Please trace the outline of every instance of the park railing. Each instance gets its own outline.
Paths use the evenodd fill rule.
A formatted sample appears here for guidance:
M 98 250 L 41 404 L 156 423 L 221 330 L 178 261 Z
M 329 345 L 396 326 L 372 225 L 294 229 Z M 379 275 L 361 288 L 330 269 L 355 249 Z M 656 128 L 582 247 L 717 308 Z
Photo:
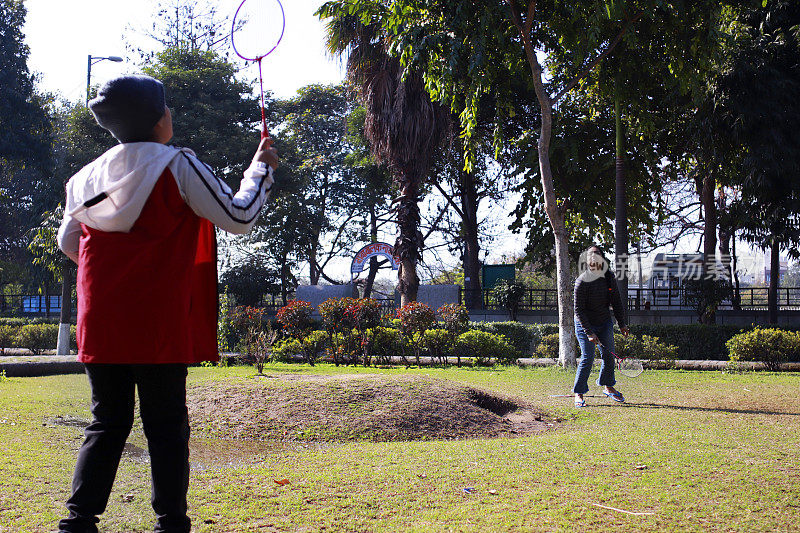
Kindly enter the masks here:
M 671 288 L 629 288 L 628 306 L 629 310 L 694 310 L 684 288 L 675 287 Z M 468 290 L 461 288 L 459 302 L 470 308 L 494 311 L 505 311 L 506 307 L 499 293 L 491 289 Z M 517 306 L 519 311 L 557 310 L 557 289 L 541 289 L 525 288 Z M 767 310 L 769 288 L 757 287 L 749 287 L 739 289 L 739 303 L 737 307 L 730 299 L 723 301 L 719 308 L 721 310 L 729 310 L 738 308 L 745 310 Z M 784 287 L 778 289 L 777 300 L 779 309 L 790 310 L 800 310 L 800 287 Z
M 32 316 L 36 317 L 49 316 L 55 317 L 59 316 L 61 309 L 61 295 L 21 294 L 0 294 L 0 316 L 11 317 L 19 317 Z M 77 302 L 72 300 L 72 316 L 76 316 L 77 308 Z

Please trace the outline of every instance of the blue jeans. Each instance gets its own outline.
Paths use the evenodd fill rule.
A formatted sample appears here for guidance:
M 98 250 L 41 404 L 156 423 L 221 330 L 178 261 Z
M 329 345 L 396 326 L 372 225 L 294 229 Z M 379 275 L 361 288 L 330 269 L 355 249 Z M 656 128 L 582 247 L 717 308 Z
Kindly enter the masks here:
M 614 386 L 616 382 L 614 372 L 615 363 L 613 355 L 609 351 L 614 351 L 613 319 L 609 318 L 605 323 L 597 325 L 593 324 L 588 325 L 606 348 L 599 346 L 602 360 L 600 375 L 596 383 L 600 386 Z M 590 341 L 587 334 L 576 318 L 575 323 L 575 331 L 581 350 L 581 358 L 578 365 L 573 390 L 574 394 L 583 394 L 589 391 L 588 382 L 595 356 L 595 344 Z

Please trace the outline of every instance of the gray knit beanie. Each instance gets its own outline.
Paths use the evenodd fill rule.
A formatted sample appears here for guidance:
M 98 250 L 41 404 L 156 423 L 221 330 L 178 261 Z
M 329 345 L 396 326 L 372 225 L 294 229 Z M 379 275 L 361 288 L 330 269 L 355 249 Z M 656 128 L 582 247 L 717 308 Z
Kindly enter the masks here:
M 129 75 L 112 79 L 103 85 L 98 92 L 97 97 L 90 101 L 89 106 L 99 125 L 110 132 L 120 143 L 125 143 L 149 141 L 153 128 L 163 115 L 166 107 L 164 88 L 161 82 L 151 77 L 142 75 Z

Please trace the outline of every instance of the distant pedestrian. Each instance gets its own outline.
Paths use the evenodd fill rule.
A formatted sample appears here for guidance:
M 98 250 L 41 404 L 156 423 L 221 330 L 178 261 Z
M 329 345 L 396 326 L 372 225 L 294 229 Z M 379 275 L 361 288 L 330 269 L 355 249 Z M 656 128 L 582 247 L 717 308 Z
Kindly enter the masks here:
M 599 246 L 593 245 L 582 254 L 579 269 L 581 273 L 575 282 L 574 291 L 575 325 L 575 333 L 581 349 L 581 358 L 578 364 L 573 390 L 575 407 L 585 407 L 584 394 L 589 391 L 588 382 L 595 356 L 595 348 L 599 345 L 602 363 L 597 384 L 602 387 L 605 395 L 617 402 L 625 402 L 625 397 L 615 389 L 614 356 L 610 352 L 614 351 L 613 320 L 608 306 L 613 308 L 615 318 L 624 336 L 630 334 L 624 319 L 623 303 L 615 276 L 610 270 L 608 262 L 603 251 Z

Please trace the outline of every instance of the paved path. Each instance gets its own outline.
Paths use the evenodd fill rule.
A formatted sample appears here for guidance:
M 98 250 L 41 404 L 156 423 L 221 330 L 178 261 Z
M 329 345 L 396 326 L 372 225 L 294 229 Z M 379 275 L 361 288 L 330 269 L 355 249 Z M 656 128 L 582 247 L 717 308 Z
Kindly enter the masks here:
M 77 362 L 75 355 L 66 356 L 48 355 L 31 356 L 14 354 L 0 357 L 0 372 L 5 371 L 7 377 L 30 377 L 51 375 L 84 373 L 84 367 L 82 363 Z M 713 370 L 720 371 L 727 369 L 728 361 L 688 360 L 676 360 L 673 368 L 684 370 Z M 544 358 L 525 358 L 517 360 L 520 366 L 537 367 L 556 366 L 556 360 Z M 742 370 L 764 370 L 763 363 L 741 363 Z M 800 363 L 784 363 L 782 371 L 800 372 Z M 439 364 L 438 360 L 433 363 L 430 358 L 423 357 L 419 360 L 422 365 Z M 394 357 L 391 362 L 396 365 L 404 365 L 403 360 L 399 357 Z M 645 368 L 660 368 L 645 362 Z M 415 365 L 415 361 L 412 356 L 407 362 Z M 450 364 L 455 365 L 456 359 L 450 357 Z M 467 363 L 466 359 L 462 357 L 462 363 Z M 236 354 L 226 354 L 230 356 Z

